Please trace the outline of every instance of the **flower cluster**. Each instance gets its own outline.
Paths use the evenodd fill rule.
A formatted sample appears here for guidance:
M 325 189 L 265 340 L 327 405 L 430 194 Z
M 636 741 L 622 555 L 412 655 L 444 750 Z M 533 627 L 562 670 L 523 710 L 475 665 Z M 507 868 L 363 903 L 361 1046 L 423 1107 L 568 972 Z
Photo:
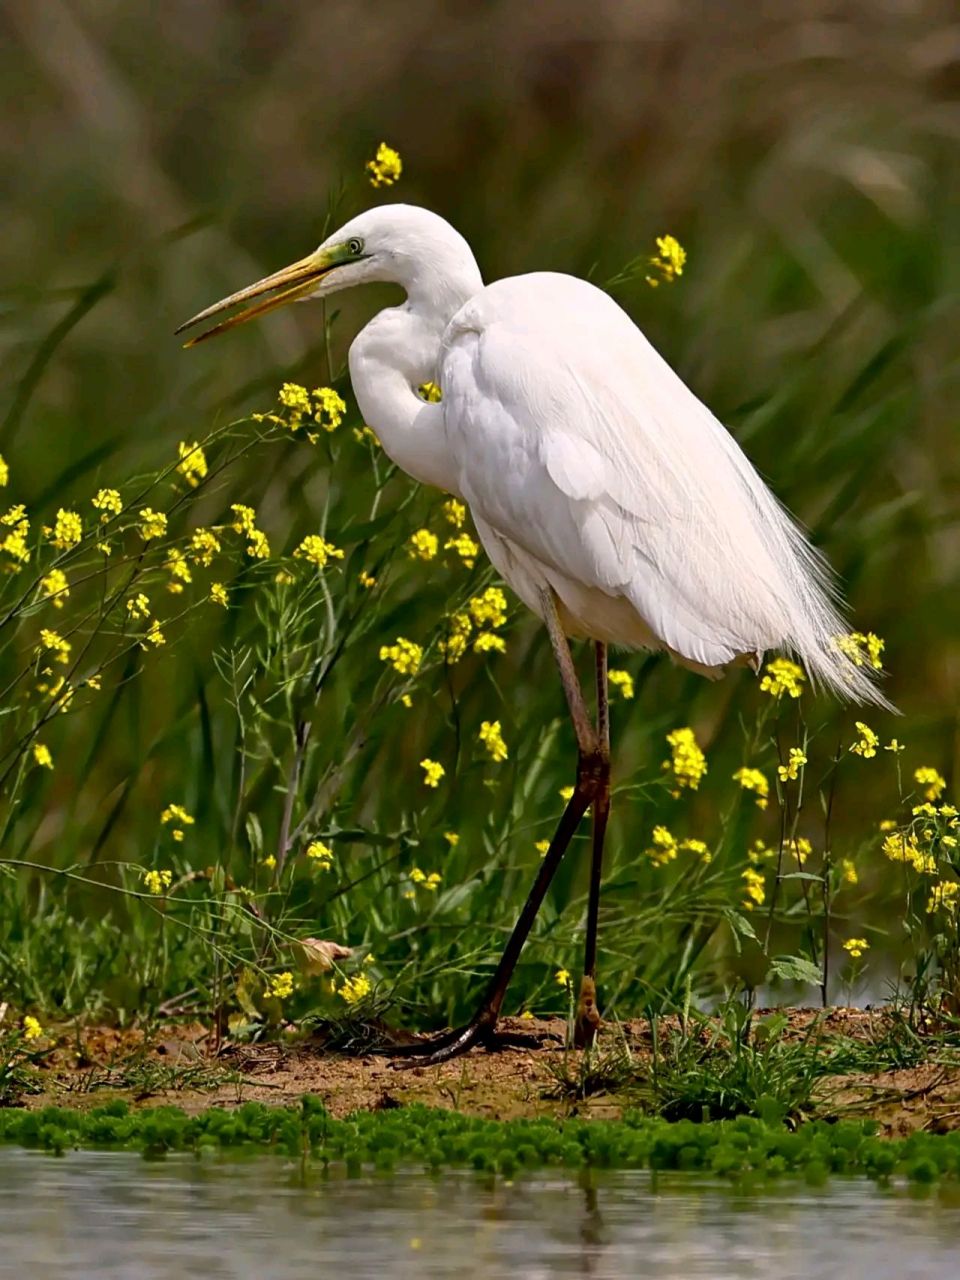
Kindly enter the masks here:
M 234 514 L 234 520 L 231 526 L 234 532 L 244 535 L 247 539 L 246 553 L 253 559 L 265 559 L 269 557 L 270 551 L 269 541 L 264 533 L 255 526 L 256 513 L 253 508 L 243 504 L 231 504 L 231 509 Z
M 706 843 L 699 839 L 689 838 L 678 840 L 664 825 L 658 825 L 653 828 L 650 845 L 644 852 L 656 867 L 663 866 L 675 860 L 680 852 L 685 851 L 691 852 L 699 856 L 704 863 L 710 863 L 712 856 Z
M 795 699 L 800 698 L 805 677 L 805 673 L 799 665 L 786 658 L 775 658 L 767 664 L 760 685 L 760 690 L 778 699 L 784 694 Z
M 148 870 L 143 873 L 142 879 L 149 893 L 158 896 L 162 894 L 171 887 L 173 879 L 173 872 L 167 868 L 160 870 Z
M 835 645 L 858 667 L 868 665 L 876 670 L 882 669 L 881 655 L 885 646 L 884 640 L 872 633 L 853 632 L 835 637 Z
M 672 795 L 678 797 L 682 788 L 697 790 L 702 779 L 708 768 L 705 755 L 696 740 L 694 732 L 689 726 L 673 730 L 666 736 L 666 740 L 671 749 L 671 758 L 663 763 L 662 767 L 671 773 L 675 786 Z
M 185 836 L 184 827 L 194 825 L 195 819 L 180 804 L 169 804 L 161 814 L 161 823 L 165 825 L 172 824 L 171 833 L 175 841 L 182 842 Z
M 401 176 L 402 170 L 402 161 L 399 153 L 385 142 L 381 142 L 378 147 L 375 158 L 367 162 L 365 167 L 368 174 L 371 185 L 377 188 L 395 184 Z
M 294 992 L 294 981 L 293 974 L 288 970 L 275 975 L 271 975 L 267 982 L 264 994 L 269 999 L 283 1000 L 289 998 Z
M 619 669 L 609 669 L 608 674 L 608 684 L 619 691 L 621 696 L 625 700 L 632 700 L 635 695 L 635 690 L 633 678 L 627 671 Z
M 502 762 L 508 758 L 508 748 L 502 736 L 500 720 L 495 721 L 482 721 L 478 735 L 478 739 L 485 747 L 491 758 L 496 762 Z
M 350 1006 L 356 1005 L 369 996 L 372 990 L 372 986 L 367 974 L 359 973 L 349 978 L 345 979 L 338 991 L 341 998 Z
M 434 789 L 438 787 L 440 780 L 445 776 L 445 769 L 441 764 L 428 758 L 424 758 L 420 763 L 420 767 L 424 770 L 425 775 L 424 780 L 424 785 Z
M 778 776 L 781 782 L 794 781 L 798 780 L 801 770 L 809 761 L 803 749 L 795 747 L 790 749 L 787 763 L 778 765 Z
M 738 783 L 744 791 L 752 792 L 755 796 L 758 808 L 764 809 L 768 806 L 769 788 L 769 783 L 762 771 L 756 768 L 743 766 L 732 775 L 732 780 Z
M 850 748 L 851 752 L 863 758 L 872 758 L 876 756 L 879 743 L 879 736 L 865 723 L 857 721 L 855 725 L 859 738 Z
M 379 653 L 380 660 L 389 663 L 400 675 L 414 675 L 419 671 L 423 657 L 423 647 L 403 637 L 397 637 L 395 644 L 381 646 Z
M 334 856 L 331 847 L 324 842 L 316 839 L 309 842 L 305 850 L 305 856 L 318 866 L 320 870 L 327 871 L 332 869 Z
M 197 442 L 189 443 L 181 441 L 178 446 L 179 460 L 177 467 L 177 471 L 182 474 L 191 488 L 197 488 L 208 472 L 208 464 L 203 448 Z
M 656 288 L 661 282 L 673 283 L 682 275 L 687 257 L 686 252 L 674 236 L 667 234 L 656 238 L 657 253 L 649 258 L 649 265 L 652 272 L 645 277 L 649 287 Z
M 321 535 L 307 535 L 293 552 L 293 557 L 304 559 L 319 569 L 324 568 L 330 559 L 343 560 L 344 552 L 333 544 L 327 541 Z

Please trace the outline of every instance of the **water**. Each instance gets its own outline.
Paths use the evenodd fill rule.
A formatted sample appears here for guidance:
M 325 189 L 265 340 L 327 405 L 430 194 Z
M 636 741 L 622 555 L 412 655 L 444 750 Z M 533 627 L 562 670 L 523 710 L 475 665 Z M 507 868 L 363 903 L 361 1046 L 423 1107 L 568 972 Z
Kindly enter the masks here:
M 865 1180 L 836 1180 L 820 1192 L 795 1183 L 746 1197 L 726 1185 L 693 1175 L 622 1172 L 593 1177 L 551 1173 L 503 1185 L 463 1172 L 432 1178 L 415 1172 L 351 1180 L 307 1174 L 277 1158 L 198 1162 L 184 1156 L 151 1163 L 131 1154 L 73 1153 L 62 1159 L 0 1147 L 0 1277 L 160 1280 L 176 1277 L 345 1280 L 439 1277 L 475 1278 L 579 1276 L 605 1278 L 656 1276 L 663 1280 L 949 1280 L 960 1275 L 960 1200 L 879 1190 Z

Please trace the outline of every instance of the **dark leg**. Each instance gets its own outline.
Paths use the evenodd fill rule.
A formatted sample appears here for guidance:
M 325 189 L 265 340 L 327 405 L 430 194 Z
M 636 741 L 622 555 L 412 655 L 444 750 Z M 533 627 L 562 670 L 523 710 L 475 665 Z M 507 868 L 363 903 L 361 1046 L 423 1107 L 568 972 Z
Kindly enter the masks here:
M 593 827 L 592 836 L 592 853 L 586 933 L 584 968 L 574 1025 L 574 1043 L 577 1048 L 588 1048 L 594 1041 L 601 1022 L 596 1000 L 596 966 L 599 902 L 604 842 L 610 807 L 609 766 L 610 752 L 606 644 L 596 642 L 596 684 L 598 715 L 599 760 L 601 767 L 600 785 L 592 804 Z
M 481 1003 L 469 1024 L 462 1028 L 428 1040 L 383 1050 L 393 1055 L 414 1058 L 410 1065 L 435 1065 L 448 1061 L 479 1043 L 495 1048 L 498 1039 L 495 1029 L 507 988 L 524 944 L 553 877 L 585 812 L 603 789 L 608 772 L 606 757 L 601 751 L 584 702 L 567 641 L 560 626 L 552 596 L 544 594 L 545 618 L 574 725 L 578 743 L 578 767 L 574 793 L 566 807 L 523 909 Z

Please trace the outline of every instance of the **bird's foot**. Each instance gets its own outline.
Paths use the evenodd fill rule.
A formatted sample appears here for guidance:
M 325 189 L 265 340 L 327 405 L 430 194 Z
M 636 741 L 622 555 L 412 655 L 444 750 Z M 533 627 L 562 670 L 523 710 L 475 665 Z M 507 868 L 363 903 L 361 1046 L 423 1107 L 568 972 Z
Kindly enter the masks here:
M 545 1040 L 560 1039 L 549 1033 L 523 1033 L 496 1029 L 496 1023 L 487 1015 L 480 1015 L 466 1026 L 408 1043 L 384 1047 L 377 1051 L 399 1060 L 390 1063 L 396 1069 L 441 1065 L 467 1052 L 474 1047 L 481 1047 L 490 1052 L 498 1052 L 507 1049 L 539 1049 Z
M 589 1048 L 593 1045 L 602 1022 L 596 1003 L 596 986 L 593 978 L 585 975 L 582 979 L 574 1023 L 574 1046 L 579 1049 Z

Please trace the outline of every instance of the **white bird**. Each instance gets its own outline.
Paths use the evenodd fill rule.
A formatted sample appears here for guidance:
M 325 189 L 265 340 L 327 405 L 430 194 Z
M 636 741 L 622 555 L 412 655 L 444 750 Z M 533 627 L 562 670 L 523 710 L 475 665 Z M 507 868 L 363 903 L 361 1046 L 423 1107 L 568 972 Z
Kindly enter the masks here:
M 731 435 L 679 378 L 615 301 L 594 285 L 567 275 L 540 271 L 484 285 L 470 245 L 444 219 L 422 208 L 397 204 L 374 208 L 349 221 L 304 259 L 214 304 L 180 327 L 187 328 L 236 305 L 254 302 L 193 340 L 188 346 L 287 303 L 374 281 L 401 285 L 407 300 L 376 315 L 349 347 L 350 376 L 360 411 L 393 461 L 414 478 L 466 500 L 487 555 L 505 580 L 548 627 L 580 747 L 576 786 L 508 946 L 477 1013 L 467 1026 L 411 1047 L 429 1062 L 441 1062 L 476 1044 L 505 1040 L 494 1031 L 510 976 L 548 885 L 584 812 L 593 806 L 594 836 L 585 964 L 577 1017 L 577 1043 L 590 1044 L 599 1024 L 595 985 L 597 918 L 602 850 L 609 805 L 609 736 L 606 697 L 606 646 L 666 650 L 675 662 L 714 679 L 732 664 L 758 668 L 766 650 L 785 650 L 797 656 L 813 679 L 847 699 L 889 706 L 870 678 L 836 643 L 845 628 L 826 563 L 774 497 Z M 566 637 L 591 638 L 596 644 L 598 712 L 596 724 L 587 712 Z M 441 387 L 440 403 L 427 403 L 417 390 L 428 381 Z

